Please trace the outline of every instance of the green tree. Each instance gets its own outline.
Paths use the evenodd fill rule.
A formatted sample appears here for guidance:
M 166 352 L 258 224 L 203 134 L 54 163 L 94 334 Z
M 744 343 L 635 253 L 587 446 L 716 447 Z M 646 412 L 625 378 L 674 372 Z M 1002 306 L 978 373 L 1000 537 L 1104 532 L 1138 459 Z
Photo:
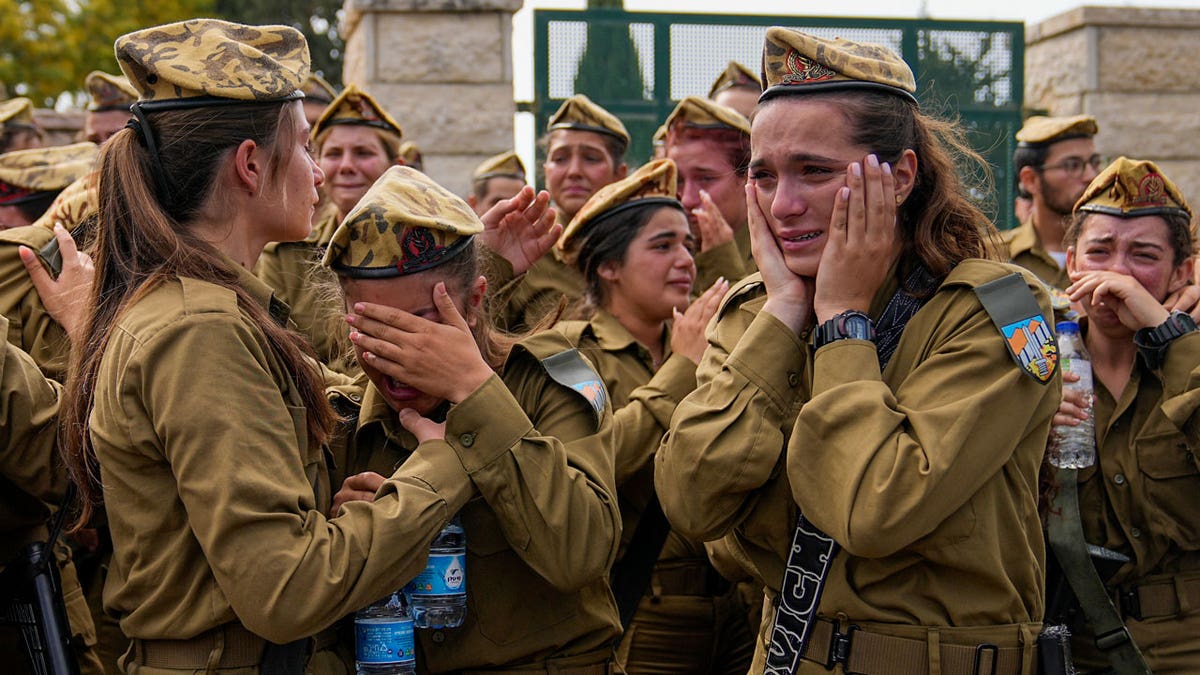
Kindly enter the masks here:
M 9 95 L 28 96 L 39 106 L 53 106 L 61 93 L 81 91 L 84 77 L 93 69 L 118 72 L 112 44 L 122 34 L 144 27 L 212 13 L 212 0 L 0 0 L 0 16 L 6 17 L 0 24 L 0 80 Z
M 312 69 L 338 88 L 342 86 L 342 71 L 344 40 L 338 32 L 338 15 L 344 0 L 214 0 L 214 10 L 216 15 L 231 21 L 250 24 L 280 24 L 289 25 L 303 32 L 309 44 L 312 58 Z

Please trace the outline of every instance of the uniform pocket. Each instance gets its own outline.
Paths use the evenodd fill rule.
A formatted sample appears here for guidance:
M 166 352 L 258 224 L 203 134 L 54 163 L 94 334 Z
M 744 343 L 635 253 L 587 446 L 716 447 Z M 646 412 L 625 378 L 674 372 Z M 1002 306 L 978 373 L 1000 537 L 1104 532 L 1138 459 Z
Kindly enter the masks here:
M 1195 517 L 1200 511 L 1200 470 L 1196 465 L 1192 449 L 1185 435 L 1173 429 L 1166 432 L 1141 436 L 1136 441 L 1136 455 L 1139 468 L 1144 480 L 1145 500 L 1144 511 L 1168 539 L 1175 541 L 1196 541 L 1200 536 L 1200 522 Z
M 477 624 L 481 635 L 496 645 L 509 645 L 538 634 L 569 619 L 578 613 L 579 594 L 563 594 L 558 592 L 520 558 L 504 536 L 499 520 L 484 500 L 477 497 L 464 507 L 461 516 L 467 541 L 467 595 L 469 622 L 473 619 Z

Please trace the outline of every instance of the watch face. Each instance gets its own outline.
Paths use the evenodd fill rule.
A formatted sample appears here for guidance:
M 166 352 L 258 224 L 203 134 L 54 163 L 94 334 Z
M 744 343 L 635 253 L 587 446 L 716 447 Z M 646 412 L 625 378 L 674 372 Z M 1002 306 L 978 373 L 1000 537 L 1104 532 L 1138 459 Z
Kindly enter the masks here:
M 842 335 L 853 339 L 872 340 L 872 323 L 869 317 L 861 314 L 849 314 L 842 317 Z

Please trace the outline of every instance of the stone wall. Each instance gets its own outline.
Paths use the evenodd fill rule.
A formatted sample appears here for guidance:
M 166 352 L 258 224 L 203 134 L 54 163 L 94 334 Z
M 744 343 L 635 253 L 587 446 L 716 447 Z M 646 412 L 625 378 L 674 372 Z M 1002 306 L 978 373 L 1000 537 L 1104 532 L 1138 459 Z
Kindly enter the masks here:
M 1025 106 L 1055 115 L 1091 114 L 1098 119 L 1100 131 L 1096 139 L 1098 151 L 1107 157 L 1125 156 L 1156 161 L 1177 183 L 1192 203 L 1200 202 L 1200 90 L 1200 41 L 1200 10 L 1131 8 L 1080 7 L 1027 28 Z
M 346 0 L 342 30 L 347 39 L 343 81 L 356 84 L 370 92 L 401 124 L 405 139 L 415 141 L 422 149 L 426 173 L 450 190 L 465 196 L 469 189 L 471 171 L 485 158 L 513 148 L 513 104 L 511 45 L 512 14 L 522 6 L 522 0 Z

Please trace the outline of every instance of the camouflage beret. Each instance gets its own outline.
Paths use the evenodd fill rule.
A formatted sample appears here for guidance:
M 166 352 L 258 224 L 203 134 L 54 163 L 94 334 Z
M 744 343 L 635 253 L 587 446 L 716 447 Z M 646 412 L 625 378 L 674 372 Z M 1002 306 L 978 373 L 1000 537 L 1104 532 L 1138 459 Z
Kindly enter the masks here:
M 312 139 L 319 145 L 332 127 L 340 125 L 366 126 L 381 131 L 392 152 L 399 155 L 401 140 L 403 133 L 400 126 L 378 103 L 369 93 L 352 84 L 347 87 L 322 113 L 313 128 L 311 134 Z
M 489 158 L 480 164 L 475 170 L 472 176 L 472 182 L 477 183 L 495 177 L 506 177 L 526 181 L 526 170 L 518 155 L 512 151 L 508 151 Z
M 270 102 L 301 98 L 300 88 L 309 74 L 310 62 L 309 48 L 302 33 L 288 26 L 249 26 L 213 19 L 194 19 L 131 32 L 117 39 L 115 45 L 116 57 L 122 70 L 139 94 L 142 102 L 188 99 L 201 99 L 178 107 L 212 104 L 211 99 Z
M 1069 139 L 1095 136 L 1098 132 L 1098 124 L 1094 117 L 1087 115 L 1077 115 L 1069 117 L 1032 116 L 1026 120 L 1023 126 L 1016 134 L 1016 139 L 1021 147 L 1033 147 L 1047 145 Z
M 762 92 L 762 84 L 757 74 L 741 64 L 730 60 L 726 68 L 716 79 L 710 89 L 708 97 L 713 98 L 722 91 L 732 88 L 740 88 L 751 89 Z
M 383 278 L 412 274 L 439 266 L 465 249 L 473 236 L 484 230 L 481 221 L 465 202 L 422 173 L 409 167 L 394 166 L 388 169 L 372 186 L 335 230 L 322 263 L 340 276 L 356 278 Z
M 619 181 L 606 185 L 593 194 L 565 228 L 557 245 L 569 260 L 573 260 L 579 242 L 595 223 L 637 205 L 659 203 L 683 209 L 677 198 L 677 167 L 671 159 L 657 159 L 641 166 L 634 173 Z
M 665 141 L 668 129 L 666 122 L 657 128 L 652 136 L 652 145 L 662 145 Z
M 750 121 L 738 112 L 707 99 L 693 96 L 689 96 L 682 100 L 668 117 L 665 126 L 669 129 L 678 123 L 689 127 L 705 129 L 730 129 L 738 131 L 748 136 L 751 132 Z
M 823 39 L 790 28 L 772 27 L 767 30 L 764 46 L 762 66 L 765 89 L 760 102 L 777 96 L 854 89 L 876 90 L 899 95 L 915 103 L 915 79 L 909 66 L 893 51 L 885 46 L 869 43 L 859 43 L 839 38 Z
M 327 105 L 333 102 L 337 95 L 336 91 L 330 83 L 320 76 L 314 73 L 310 73 L 301 86 L 301 91 L 304 93 L 306 101 L 320 103 Z
M 404 161 L 405 165 L 413 167 L 419 170 L 423 170 L 423 156 L 420 148 L 414 141 L 407 141 L 402 143 L 399 149 L 399 156 Z
M 603 134 L 619 139 L 627 147 L 632 139 L 622 122 L 615 116 L 582 94 L 578 94 L 566 100 L 549 120 L 547 127 L 548 132 L 561 129 L 580 130 Z
M 14 151 L 0 155 L 0 205 L 13 205 L 29 201 L 45 193 L 60 191 L 92 170 L 97 156 L 97 147 L 94 143 L 84 142 L 63 146 L 56 146 Z
M 17 97 L 0 103 L 0 124 L 4 129 L 25 128 L 36 128 L 32 113 L 33 107 L 30 99 L 23 97 Z
M 1075 212 L 1095 212 L 1129 218 L 1147 215 L 1179 214 L 1191 218 L 1192 212 L 1176 185 L 1160 171 L 1153 162 L 1119 157 L 1100 173 L 1089 185 L 1074 207 Z
M 52 230 L 55 224 L 61 224 L 69 231 L 74 231 L 89 217 L 98 212 L 98 171 L 93 170 L 69 185 L 60 192 L 43 215 L 31 224 Z
M 97 70 L 88 74 L 85 79 L 85 87 L 90 99 L 88 110 L 93 112 L 120 111 L 129 112 L 130 105 L 138 100 L 138 93 L 132 86 L 127 78 L 110 74 Z

